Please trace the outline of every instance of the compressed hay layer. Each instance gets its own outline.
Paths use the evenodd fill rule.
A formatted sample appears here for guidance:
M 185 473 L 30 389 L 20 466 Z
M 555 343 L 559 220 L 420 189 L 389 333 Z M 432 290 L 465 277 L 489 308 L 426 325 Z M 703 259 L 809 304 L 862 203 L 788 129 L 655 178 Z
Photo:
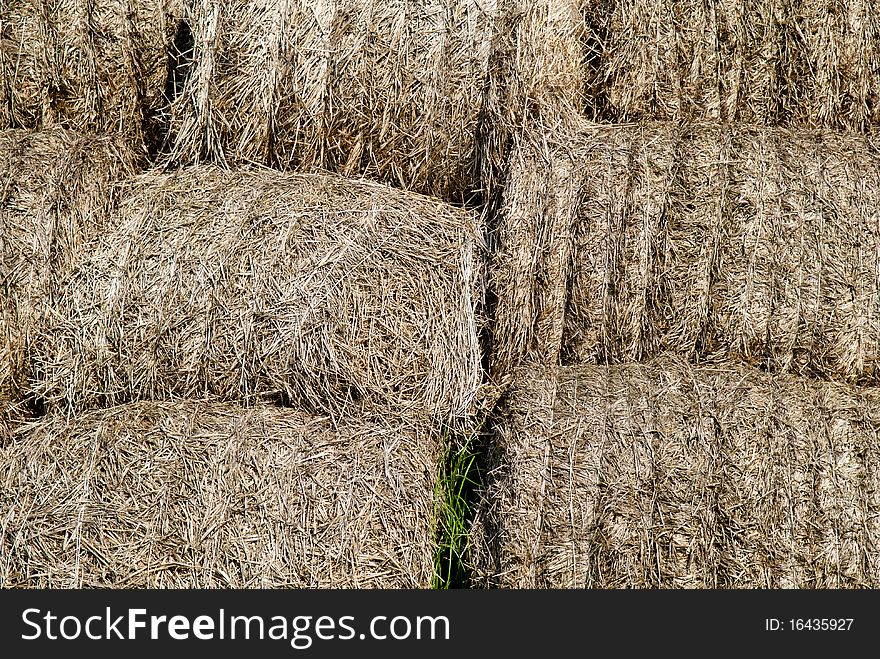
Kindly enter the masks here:
M 580 108 L 577 40 L 572 36 L 578 26 L 572 3 L 477 0 L 298 0 L 294 2 L 192 0 L 188 10 L 193 39 L 192 61 L 183 66 L 186 84 L 172 108 L 171 161 L 187 163 L 206 161 L 235 162 L 248 161 L 301 170 L 325 169 L 349 176 L 364 176 L 457 202 L 468 201 L 480 184 L 477 169 L 495 171 L 501 162 L 509 130 L 546 95 L 565 96 L 569 105 Z
M 771 368 L 863 383 L 877 382 L 880 326 L 880 159 L 869 135 L 657 123 L 614 127 L 587 126 L 555 148 L 525 146 L 517 156 L 524 162 L 508 186 L 503 215 L 504 232 L 494 276 L 497 295 L 511 307 L 499 316 L 496 369 L 503 372 L 530 351 L 556 364 L 560 331 L 541 330 L 541 324 L 562 329 L 561 363 L 615 363 L 642 359 L 666 351 L 708 360 L 733 356 Z
M 357 402 L 451 418 L 471 413 L 480 381 L 479 326 L 484 283 L 482 237 L 476 215 L 432 199 L 368 182 L 354 182 L 335 176 L 283 173 L 265 170 L 231 172 L 203 165 L 172 174 L 148 173 L 129 184 L 112 227 L 92 243 L 42 324 L 34 331 L 32 392 L 51 404 L 82 408 L 146 399 L 160 400 L 209 394 L 246 402 L 269 398 L 336 413 Z
M 474 532 L 478 578 L 485 584 L 504 587 L 679 588 L 876 588 L 880 582 L 880 392 L 812 381 L 789 375 L 773 376 L 740 364 L 695 367 L 670 357 L 644 365 L 571 367 L 519 371 L 502 421 L 498 424 L 488 487 Z
M 100 233 L 107 221 L 114 197 L 113 193 L 116 182 L 132 175 L 137 163 L 134 153 L 115 137 L 85 137 L 70 131 L 56 129 L 40 132 L 18 130 L 0 131 L 0 302 L 0 400 L 12 400 L 21 385 L 19 378 L 26 354 L 26 340 L 40 311 L 57 293 L 56 285 L 67 276 L 86 242 Z
M 492 256 L 490 285 L 495 298 L 490 373 L 492 380 L 501 381 L 527 356 L 536 361 L 554 364 L 559 356 L 570 266 L 573 225 L 579 197 L 572 180 L 575 172 L 572 161 L 557 156 L 549 146 L 532 143 L 526 148 L 520 140 L 508 160 L 508 179 L 496 217 L 497 244 Z
M 594 116 L 617 122 L 641 119 L 671 119 L 698 118 L 766 125 L 787 125 L 861 130 L 880 124 L 880 7 L 872 0 L 766 0 L 720 0 L 709 3 L 699 0 L 587 0 L 588 49 L 592 52 L 587 74 Z
M 158 127 L 158 113 L 166 103 L 165 86 L 168 70 L 168 52 L 181 11 L 181 0 L 5 0 L 0 6 L 0 128 L 46 128 L 57 125 L 88 132 L 115 132 L 140 141 L 154 139 Z
M 13 443 L 0 449 L 0 587 L 57 588 L 102 587 L 202 588 L 303 587 L 430 587 L 432 578 L 435 465 L 439 447 L 436 438 L 426 430 L 349 418 L 344 423 L 276 407 L 243 408 L 217 402 L 181 402 L 173 403 L 137 403 L 83 415 L 71 421 L 53 416 L 17 429 Z

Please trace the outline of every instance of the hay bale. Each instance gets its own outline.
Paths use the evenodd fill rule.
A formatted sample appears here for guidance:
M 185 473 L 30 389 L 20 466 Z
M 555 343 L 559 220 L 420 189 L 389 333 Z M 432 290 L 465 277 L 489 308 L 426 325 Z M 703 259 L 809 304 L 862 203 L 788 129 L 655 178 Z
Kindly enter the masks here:
M 66 277 L 86 242 L 102 231 L 113 203 L 114 186 L 121 179 L 130 176 L 137 164 L 135 154 L 118 139 L 110 136 L 86 137 L 70 131 L 57 129 L 41 132 L 29 132 L 21 130 L 0 131 L 0 278 L 2 285 L 0 298 L 0 401 L 16 399 L 22 383 L 20 378 L 26 355 L 26 342 L 36 317 L 57 292 L 57 284 Z
M 72 420 L 56 415 L 17 429 L 14 443 L 0 450 L 0 509 L 4 510 L 0 536 L 0 587 L 72 588 L 89 587 L 211 588 L 292 587 L 430 587 L 433 568 L 433 517 L 438 441 L 432 433 L 413 424 L 378 423 L 353 417 L 337 422 L 278 407 L 245 408 L 214 402 L 141 403 L 86 414 Z
M 493 173 L 500 165 L 509 132 L 548 95 L 564 96 L 572 107 L 581 107 L 578 61 L 574 2 L 555 3 L 548 0 L 428 0 L 416 3 L 399 0 L 301 0 L 297 2 L 192 0 L 187 9 L 195 47 L 182 94 L 172 106 L 171 161 L 176 163 L 249 161 L 302 170 L 326 169 L 349 176 L 364 176 L 459 203 L 468 201 L 480 186 L 479 174 Z
M 524 163 L 507 187 L 502 221 L 507 228 L 493 277 L 497 293 L 512 308 L 499 318 L 499 326 L 508 328 L 498 341 L 496 369 L 504 372 L 530 351 L 557 363 L 559 332 L 541 334 L 536 328 L 542 314 L 562 325 L 561 363 L 616 363 L 642 359 L 667 351 L 704 361 L 734 356 L 763 367 L 865 383 L 877 382 L 880 349 L 880 159 L 871 136 L 828 132 L 654 123 L 613 127 L 585 126 L 574 136 L 559 135 L 556 148 L 525 146 L 517 157 Z M 542 271 L 563 273 L 542 278 Z M 530 295 L 531 306 L 519 300 Z
M 325 168 L 347 175 L 365 175 L 448 198 L 460 198 L 469 185 L 474 156 L 474 137 L 489 54 L 495 5 L 474 0 L 431 0 L 421 3 L 363 0 L 238 1 L 192 0 L 187 9 L 195 46 L 184 90 L 172 107 L 173 162 L 184 163 L 208 161 L 234 162 L 251 161 L 306 170 Z
M 267 170 L 229 172 L 212 166 L 198 166 L 170 174 L 151 172 L 131 182 L 112 226 L 92 243 L 44 322 L 33 334 L 34 368 L 31 389 L 48 403 L 77 409 L 137 400 L 210 395 L 247 402 L 268 398 L 336 413 L 357 402 L 450 418 L 471 413 L 481 378 L 478 330 L 484 283 L 482 236 L 476 215 L 417 194 L 328 175 L 288 174 Z
M 870 0 L 844 0 L 836 2 L 787 0 L 724 0 L 708 3 L 698 0 L 589 0 L 587 9 L 590 50 L 596 54 L 588 61 L 588 87 L 593 90 L 591 113 L 599 120 L 618 122 L 649 119 L 714 119 L 755 124 L 835 128 L 862 130 L 880 123 L 880 7 Z
M 168 73 L 168 52 L 181 11 L 180 0 L 5 0 L 0 19 L 0 128 L 41 129 L 58 125 L 86 132 L 115 132 L 142 142 L 155 138 L 158 130 L 158 113 L 165 104 L 165 84 Z
M 876 588 L 880 582 L 880 447 L 880 392 L 783 375 L 772 376 L 738 363 L 696 367 L 677 359 L 665 358 L 646 364 L 520 370 L 497 428 L 488 487 L 475 532 L 477 571 L 484 584 L 507 587 L 674 588 Z

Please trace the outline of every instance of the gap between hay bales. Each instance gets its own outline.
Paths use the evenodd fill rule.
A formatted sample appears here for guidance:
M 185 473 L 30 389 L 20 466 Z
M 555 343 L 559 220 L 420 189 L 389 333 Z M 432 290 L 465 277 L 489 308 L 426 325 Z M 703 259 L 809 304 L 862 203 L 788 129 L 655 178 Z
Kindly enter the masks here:
M 583 104 L 583 77 L 579 40 L 582 31 L 575 2 L 504 0 L 434 0 L 418 3 L 353 0 L 293 4 L 274 1 L 219 3 L 201 0 L 188 4 L 186 22 L 192 37 L 191 58 L 177 62 L 183 84 L 171 105 L 166 157 L 171 164 L 256 162 L 280 168 L 333 171 L 348 176 L 364 176 L 468 206 L 481 205 L 497 184 L 510 135 L 527 119 L 557 123 L 559 113 L 575 113 Z
M 481 458 L 486 449 L 488 420 L 489 415 L 484 412 L 468 433 L 457 433 L 449 436 L 439 463 L 439 472 L 435 497 L 437 502 L 436 525 L 435 575 L 432 585 L 434 589 L 456 589 L 473 587 L 472 581 L 473 549 L 470 530 L 472 525 L 477 495 L 483 485 Z

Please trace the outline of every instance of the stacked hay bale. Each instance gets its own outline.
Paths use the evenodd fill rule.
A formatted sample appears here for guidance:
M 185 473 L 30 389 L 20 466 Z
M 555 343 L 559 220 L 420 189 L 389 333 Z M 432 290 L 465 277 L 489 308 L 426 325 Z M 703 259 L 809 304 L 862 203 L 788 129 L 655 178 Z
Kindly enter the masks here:
M 104 133 L 111 132 L 126 136 L 140 149 L 153 145 L 161 128 L 160 112 L 167 103 L 165 86 L 168 75 L 168 53 L 181 13 L 182 0 L 127 0 L 111 2 L 107 0 L 63 0 L 59 2 L 40 0 L 5 0 L 0 7 L 0 129 L 17 128 L 39 129 L 60 126 L 84 132 Z
M 87 243 L 100 235 L 107 225 L 118 183 L 132 174 L 138 163 L 137 155 L 119 138 L 107 136 L 89 137 L 61 129 L 33 133 L 22 130 L 0 131 L 0 278 L 3 286 L 0 297 L 0 402 L 4 407 L 23 393 L 25 365 L 29 358 L 28 341 L 36 321 L 57 296 L 59 284 L 69 275 Z
M 485 466 L 491 475 L 481 504 L 474 542 L 483 583 L 506 586 L 689 587 L 872 586 L 877 584 L 875 415 L 876 391 L 852 386 L 878 384 L 880 313 L 880 153 L 874 128 L 879 125 L 880 9 L 862 0 L 831 3 L 662 0 L 586 0 L 581 16 L 584 89 L 583 120 L 535 123 L 515 133 L 497 209 L 489 293 L 494 302 L 489 377 L 509 392 L 495 412 L 495 428 Z M 684 360 L 640 365 L 670 352 Z
M 828 2 L 726 0 L 710 3 L 697 0 L 586 0 L 588 58 L 587 86 L 593 93 L 588 97 L 587 114 L 604 123 L 651 119 L 711 119 L 723 122 L 781 126 L 820 127 L 860 131 L 880 123 L 880 7 L 869 0 L 848 0 Z
M 52 314 L 31 333 L 33 364 L 31 391 L 51 407 L 81 409 L 130 401 L 213 396 L 250 403 L 270 400 L 336 414 L 363 404 L 387 411 L 430 415 L 447 422 L 472 414 L 480 381 L 479 312 L 484 282 L 482 234 L 476 215 L 419 195 L 368 182 L 356 182 L 329 175 L 289 174 L 268 170 L 230 172 L 211 166 L 200 166 L 173 173 L 150 172 L 129 182 L 112 226 L 88 246 L 85 256 L 63 284 Z
M 169 403 L 135 403 L 83 414 L 71 419 L 56 415 L 19 428 L 12 444 L 0 448 L 0 506 L 4 512 L 0 535 L 0 584 L 4 587 L 78 588 L 87 587 L 218 588 L 291 587 L 430 587 L 433 568 L 433 498 L 438 446 L 435 434 L 415 425 L 331 419 L 267 405 L 248 409 L 218 402 L 192 401 Z
M 481 508 L 480 574 L 497 585 L 870 586 L 877 584 L 872 392 L 749 371 L 746 365 L 857 384 L 876 383 L 880 320 L 880 167 L 870 127 L 879 124 L 880 11 L 865 0 L 825 3 L 670 0 L 427 0 L 423 2 L 181 0 L 105 2 L 14 0 L 0 3 L 0 128 L 61 126 L 108 136 L 0 136 L 0 247 L 4 287 L 0 365 L 0 499 L 9 510 L 0 534 L 3 585 L 428 585 L 433 506 L 441 428 L 474 433 L 478 400 L 515 383 L 496 415 L 488 496 Z M 162 170 L 130 178 L 137 161 L 112 132 L 141 153 L 162 151 Z M 481 322 L 485 249 L 492 253 L 489 327 Z M 667 351 L 722 370 L 673 362 L 633 365 Z M 489 386 L 481 388 L 480 333 L 490 337 Z M 316 170 L 378 180 L 407 191 L 339 178 Z M 519 366 L 535 360 L 551 370 L 538 375 Z M 230 168 L 258 164 L 299 173 Z M 9 420 L 27 413 L 37 416 L 23 427 Z
M 0 541 L 3 585 L 429 585 L 436 472 L 443 432 L 473 428 L 481 377 L 484 226 L 476 213 L 447 207 L 439 199 L 463 202 L 481 193 L 479 169 L 496 172 L 521 114 L 532 111 L 556 78 L 532 28 L 573 32 L 551 3 L 402 2 L 192 2 L 8 2 L 0 10 L 0 119 L 6 127 L 64 126 L 91 133 L 120 135 L 138 151 L 168 149 L 163 169 L 131 178 L 117 192 L 100 166 L 88 190 L 63 158 L 36 211 L 18 180 L 4 188 L 4 280 L 12 287 L 3 308 L 9 358 L 4 361 L 4 404 L 16 406 L 16 421 L 4 435 L 0 496 L 11 508 Z M 330 169 L 436 195 L 435 199 L 326 175 L 228 168 L 256 162 L 284 169 Z M 183 491 L 193 493 L 194 507 L 161 519 L 136 504 L 117 514 L 102 502 L 140 500 L 171 511 Z M 285 566 L 298 549 L 278 537 L 299 517 L 308 561 Z M 359 539 L 335 564 L 324 555 L 334 534 Z M 239 463 L 258 465 L 254 493 L 238 491 Z M 229 502 L 249 499 L 264 517 L 246 521 Z M 504 38 L 515 45 L 517 65 L 490 54 Z M 338 510 L 375 510 L 360 527 Z M 121 476 L 142 460 L 146 465 L 130 488 Z M 512 33 L 499 36 L 496 23 L 503 14 Z M 492 133 L 492 149 L 481 151 L 480 136 Z M 41 222 L 45 227 L 29 242 L 25 231 Z M 491 67 L 504 71 L 486 92 Z M 405 443 L 409 459 L 392 460 Z M 312 476 L 325 488 L 303 485 Z
M 490 173 L 500 166 L 511 133 L 540 98 L 551 104 L 561 97 L 551 90 L 565 89 L 566 103 L 580 106 L 583 71 L 579 66 L 576 3 L 456 0 L 431 0 L 422 3 L 364 0 L 305 1 L 296 3 L 195 0 L 186 8 L 193 41 L 192 60 L 186 64 L 183 91 L 172 106 L 171 163 L 254 162 L 301 170 L 328 169 L 349 176 L 366 176 L 459 203 L 469 201 L 485 183 L 476 172 Z
M 574 135 L 562 136 L 554 149 L 541 144 L 519 150 L 500 217 L 507 239 L 498 254 L 494 280 L 506 303 L 497 317 L 495 369 L 506 373 L 530 352 L 552 363 L 623 363 L 670 351 L 700 360 L 735 358 L 760 366 L 859 383 L 876 383 L 880 318 L 880 160 L 871 135 L 714 125 L 660 123 L 616 126 L 585 125 Z
M 879 581 L 880 506 L 880 399 L 877 391 L 783 375 L 774 376 L 735 362 L 697 367 L 679 359 L 665 358 L 645 364 L 527 369 L 520 371 L 499 420 L 486 497 L 475 528 L 476 570 L 483 584 L 497 587 L 690 588 L 877 588 Z

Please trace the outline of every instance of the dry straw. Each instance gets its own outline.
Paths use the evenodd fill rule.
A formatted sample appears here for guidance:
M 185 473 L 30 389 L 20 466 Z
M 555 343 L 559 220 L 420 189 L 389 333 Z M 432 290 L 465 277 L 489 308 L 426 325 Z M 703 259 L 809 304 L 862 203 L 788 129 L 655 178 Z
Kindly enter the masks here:
M 827 132 L 657 123 L 611 127 L 587 126 L 555 146 L 524 146 L 516 155 L 518 167 L 507 188 L 501 223 L 505 228 L 494 277 L 496 289 L 510 308 L 500 316 L 495 368 L 502 373 L 529 351 L 556 362 L 562 325 L 561 363 L 608 363 L 638 360 L 666 351 L 706 360 L 735 356 L 773 369 L 835 377 L 858 383 L 876 382 L 880 331 L 880 163 L 871 136 Z M 556 331 L 541 330 L 541 322 Z
M 248 402 L 269 397 L 335 413 L 360 402 L 451 418 L 471 412 L 480 381 L 479 326 L 484 283 L 481 228 L 475 215 L 433 199 L 368 182 L 354 182 L 336 176 L 283 173 L 267 170 L 233 172 L 201 165 L 172 174 L 148 173 L 130 183 L 113 225 L 92 243 L 42 325 L 33 332 L 34 371 L 31 390 L 49 403 L 79 408 L 138 400 L 211 395 Z
M 424 429 L 364 421 L 353 417 L 340 423 L 277 407 L 240 408 L 234 405 L 210 402 L 139 403 L 82 415 L 71 421 L 52 416 L 17 429 L 13 442 L 0 451 L 0 587 L 157 587 L 161 588 L 264 587 L 430 587 L 433 567 L 432 519 L 437 439 Z
M 530 132 L 518 137 L 508 161 L 507 180 L 496 217 L 496 245 L 492 255 L 491 290 L 495 300 L 490 376 L 495 381 L 502 382 L 526 355 L 545 363 L 555 363 L 558 359 L 571 265 L 572 231 L 580 193 L 573 184 L 574 170 L 572 161 L 559 156 L 548 143 L 526 141 L 538 135 Z
M 880 7 L 872 0 L 778 0 L 759 2 L 752 0 L 721 0 L 712 3 L 701 0 L 586 0 L 589 50 L 593 53 L 587 73 L 592 113 L 601 120 L 670 119 L 699 118 L 770 125 L 805 126 L 862 130 L 880 122 Z
M 166 103 L 165 84 L 168 71 L 168 52 L 181 10 L 181 0 L 4 0 L 0 5 L 0 128 L 45 128 L 57 125 L 88 132 L 115 132 L 140 141 L 154 139 L 158 128 L 158 113 Z
M 580 113 L 585 104 L 585 55 L 583 41 L 585 32 L 579 0 L 499 0 L 491 53 L 478 135 L 478 181 L 484 201 L 489 202 L 493 211 L 503 183 L 509 175 L 510 150 L 519 133 L 524 130 L 553 131 L 570 124 Z
M 545 99 L 560 97 L 572 107 L 581 107 L 578 43 L 573 36 L 579 27 L 573 3 L 512 0 L 428 0 L 421 2 L 360 0 L 237 1 L 192 0 L 187 7 L 194 45 L 192 61 L 185 65 L 186 85 L 172 108 L 172 162 L 254 162 L 303 170 L 327 169 L 349 176 L 365 176 L 460 203 L 469 200 L 480 185 L 478 170 L 494 173 L 503 157 L 509 130 Z
M 56 129 L 36 133 L 19 130 L 0 131 L 0 303 L 0 399 L 9 402 L 16 397 L 21 385 L 21 369 L 27 356 L 26 343 L 34 322 L 45 305 L 56 297 L 58 283 L 68 275 L 85 244 L 103 230 L 113 203 L 115 184 L 121 179 L 131 176 L 137 163 L 134 154 L 115 137 L 86 137 L 64 130 Z
M 326 168 L 348 175 L 366 175 L 449 198 L 460 197 L 473 167 L 474 137 L 491 43 L 494 2 L 428 0 L 423 3 L 363 0 L 234 1 L 194 0 L 188 3 L 188 19 L 195 43 L 184 92 L 172 108 L 173 157 L 176 162 L 223 161 L 254 161 L 281 167 Z
M 497 427 L 488 486 L 474 534 L 480 583 L 504 587 L 675 588 L 876 588 L 880 582 L 880 397 L 878 391 L 765 373 L 740 364 L 694 367 L 677 359 L 665 358 L 643 365 L 576 367 L 520 371 Z

